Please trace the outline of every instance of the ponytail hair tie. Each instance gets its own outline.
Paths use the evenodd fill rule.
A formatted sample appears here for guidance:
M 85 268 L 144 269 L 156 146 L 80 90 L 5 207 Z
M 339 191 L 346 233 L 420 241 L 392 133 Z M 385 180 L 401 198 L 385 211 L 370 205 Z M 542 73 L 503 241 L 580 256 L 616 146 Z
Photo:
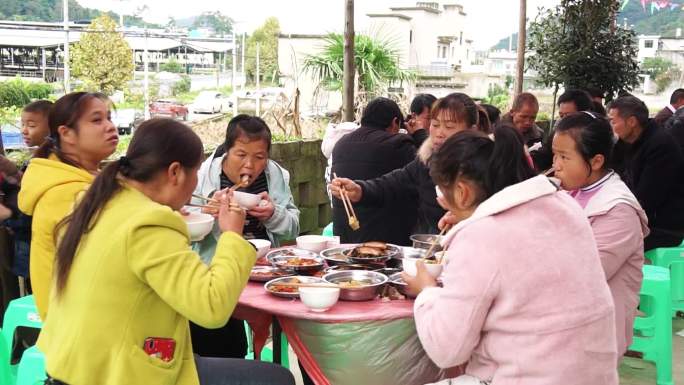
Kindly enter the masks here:
M 121 168 L 129 168 L 131 165 L 130 159 L 129 158 L 125 156 L 121 156 L 118 161 L 120 169 Z

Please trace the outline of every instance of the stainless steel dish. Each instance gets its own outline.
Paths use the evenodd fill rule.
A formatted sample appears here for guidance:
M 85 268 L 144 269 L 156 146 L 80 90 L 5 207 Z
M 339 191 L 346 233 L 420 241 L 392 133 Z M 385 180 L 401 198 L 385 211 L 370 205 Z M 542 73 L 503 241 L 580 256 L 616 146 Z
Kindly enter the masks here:
M 264 284 L 264 289 L 274 296 L 285 298 L 299 298 L 298 288 L 295 288 L 295 291 L 291 292 L 284 292 L 274 291 L 271 286 L 275 283 L 283 282 L 288 283 L 292 283 L 292 280 L 296 279 L 300 283 L 320 283 L 325 282 L 321 278 L 305 276 L 295 276 L 291 277 L 286 277 L 278 278 L 271 280 Z
M 326 273 L 342 271 L 357 270 L 370 271 L 374 271 L 378 269 L 382 268 L 382 265 L 347 264 L 342 264 L 338 265 L 332 266 L 326 269 Z
M 368 264 L 375 263 L 383 263 L 399 254 L 401 252 L 401 248 L 395 245 L 387 244 L 387 248 L 382 256 L 372 257 L 355 257 L 351 255 L 353 251 L 356 247 L 361 247 L 361 245 L 356 246 L 349 249 L 343 252 L 348 258 L 348 260 L 352 263 Z
M 335 266 L 337 265 L 346 264 L 350 262 L 347 257 L 343 252 L 353 248 L 353 246 L 339 246 L 337 247 L 331 248 L 324 250 L 320 253 L 321 257 L 325 260 L 328 266 Z
M 416 297 L 407 293 L 407 284 L 404 282 L 400 272 L 398 273 L 392 274 L 389 278 L 389 283 L 397 289 L 397 291 L 408 298 L 414 298 Z
M 389 277 L 394 274 L 397 273 L 399 273 L 403 271 L 401 268 L 397 268 L 385 267 L 380 269 L 374 270 L 372 271 L 378 272 L 385 275 Z
M 369 283 L 358 287 L 340 287 L 340 299 L 350 301 L 360 301 L 373 300 L 378 294 L 380 290 L 388 281 L 388 277 L 383 274 L 371 271 L 366 271 L 352 270 L 350 271 L 342 271 L 329 273 L 323 276 L 323 280 L 330 283 L 337 284 L 350 281 L 366 281 Z
M 430 249 L 435 241 L 436 239 L 438 244 L 434 247 L 433 252 L 442 251 L 442 246 L 438 243 L 441 241 L 442 237 L 438 235 L 432 234 L 415 234 L 410 236 L 414 248 L 421 249 Z M 430 257 L 429 255 L 425 257 Z
M 286 277 L 294 275 L 293 272 L 281 269 L 271 266 L 255 266 L 251 269 L 249 280 L 259 282 L 267 282 L 274 279 L 282 277 Z
M 314 273 L 320 270 L 324 267 L 324 260 L 314 252 L 306 250 L 294 248 L 286 248 L 272 251 L 268 253 L 266 257 L 269 262 L 273 266 L 281 269 L 293 271 L 297 273 L 309 274 Z M 292 265 L 292 259 L 302 259 L 311 260 L 313 263 L 305 265 Z

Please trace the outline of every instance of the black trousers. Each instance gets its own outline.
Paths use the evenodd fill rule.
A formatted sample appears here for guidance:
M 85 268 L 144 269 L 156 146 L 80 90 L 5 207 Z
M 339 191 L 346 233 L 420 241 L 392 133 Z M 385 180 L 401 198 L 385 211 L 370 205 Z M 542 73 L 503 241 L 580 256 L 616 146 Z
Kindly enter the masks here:
M 216 329 L 207 329 L 190 322 L 190 328 L 193 350 L 194 353 L 204 357 L 243 358 L 247 353 L 247 341 L 244 328 L 244 321 L 232 318 L 230 318 L 228 322 L 224 327 Z
M 240 359 L 209 357 L 202 357 L 195 354 L 195 362 L 197 369 L 200 385 L 295 385 L 295 381 L 292 375 L 288 370 L 281 366 L 264 362 Z M 67 383 L 51 378 L 49 375 L 44 385 L 68 385 Z

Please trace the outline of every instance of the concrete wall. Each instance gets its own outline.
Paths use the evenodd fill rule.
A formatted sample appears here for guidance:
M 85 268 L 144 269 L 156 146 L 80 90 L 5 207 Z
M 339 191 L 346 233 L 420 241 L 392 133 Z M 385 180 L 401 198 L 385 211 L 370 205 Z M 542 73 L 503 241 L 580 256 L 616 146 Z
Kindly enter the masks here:
M 270 157 L 290 172 L 290 185 L 296 205 L 300 210 L 300 234 L 320 234 L 322 228 L 332 221 L 331 210 L 324 177 L 324 172 L 327 162 L 321 151 L 321 140 L 306 140 L 294 142 L 273 143 Z

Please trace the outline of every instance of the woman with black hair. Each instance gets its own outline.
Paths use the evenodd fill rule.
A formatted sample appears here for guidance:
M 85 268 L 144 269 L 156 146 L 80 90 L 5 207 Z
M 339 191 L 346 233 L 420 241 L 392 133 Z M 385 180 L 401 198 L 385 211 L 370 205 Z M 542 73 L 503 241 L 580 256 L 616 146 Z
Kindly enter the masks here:
M 579 112 L 564 117 L 556 128 L 553 140 L 554 166 L 555 176 L 560 180 L 562 188 L 568 191 L 583 208 L 591 224 L 606 278 L 610 287 L 615 306 L 618 358 L 624 354 L 631 343 L 633 331 L 633 323 L 639 301 L 639 292 L 642 280 L 642 268 L 644 260 L 644 239 L 649 233 L 647 216 L 636 198 L 615 172 L 607 166 L 613 149 L 613 132 L 608 121 L 592 112 Z
M 515 384 L 538 385 L 547 384 L 614 385 L 618 383 L 612 299 L 599 261 L 591 229 L 582 211 L 570 196 L 561 191 L 544 176 L 536 176 L 526 157 L 522 137 L 514 128 L 500 127 L 495 130 L 493 140 L 483 133 L 466 131 L 453 135 L 435 154 L 430 165 L 431 176 L 443 195 L 445 203 L 458 222 L 445 236 L 443 244 L 448 249 L 442 287 L 428 274 L 424 264 L 419 261 L 417 277 L 403 276 L 411 292 L 418 293 L 414 306 L 416 329 L 425 351 L 439 367 L 448 368 L 467 362 L 466 374 L 452 383 L 463 384 Z
M 247 281 L 256 257 L 255 249 L 241 236 L 246 214 L 227 196 L 221 200 L 217 222 L 222 232 L 212 262 L 206 266 L 189 246 L 190 239 L 186 223 L 177 211 L 188 202 L 197 182 L 197 171 L 203 158 L 202 142 L 190 128 L 172 119 L 153 119 L 143 123 L 136 131 L 125 156 L 109 164 L 94 180 L 91 187 L 74 210 L 57 228 L 62 234 L 57 249 L 50 312 L 41 331 L 37 345 L 46 357 L 47 384 L 98 384 L 103 385 L 136 384 L 216 385 L 239 384 L 295 384 L 292 376 L 285 368 L 261 362 L 201 357 L 193 355 L 188 324 L 191 320 L 205 327 L 220 327 L 228 320 Z

